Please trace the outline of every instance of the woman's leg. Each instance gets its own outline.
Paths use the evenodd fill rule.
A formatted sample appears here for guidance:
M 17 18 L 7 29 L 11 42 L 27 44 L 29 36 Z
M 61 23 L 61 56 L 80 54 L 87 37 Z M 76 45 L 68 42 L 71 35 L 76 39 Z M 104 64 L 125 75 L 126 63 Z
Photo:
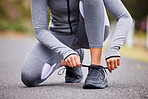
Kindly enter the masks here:
M 38 41 L 28 53 L 24 61 L 21 73 L 21 77 L 22 81 L 26 86 L 31 87 L 36 86 L 47 79 L 55 70 L 61 66 L 66 66 L 65 62 L 63 60 L 62 56 L 61 56 L 58 54 L 57 54 L 51 50 L 50 50 L 42 44 L 39 42 Z M 76 69 L 75 67 L 74 75 L 71 76 L 75 76 L 77 75 L 78 77 L 74 79 L 75 78 L 68 78 L 73 80 L 70 81 L 72 82 L 81 81 L 83 76 L 82 73 L 81 68 Z M 78 50 L 74 50 L 80 55 L 81 62 L 82 62 L 84 53 L 83 52 L 81 49 L 76 49 Z
M 57 54 L 50 50 L 42 44 L 38 42 L 33 46 L 33 47 L 28 53 L 24 61 L 21 73 L 21 77 L 22 81 L 26 86 L 31 87 L 36 86 L 40 83 L 47 79 L 54 71 L 55 70 L 60 67 L 62 58 L 59 54 Z
M 96 9 L 98 8 L 98 10 L 93 9 L 89 9 L 89 11 L 84 13 L 85 10 L 83 10 L 88 8 L 89 7 L 85 5 L 93 6 L 93 3 L 95 7 L 96 6 L 101 4 L 98 3 L 102 3 L 104 2 L 95 3 L 97 1 L 95 0 L 90 1 L 86 0 L 80 0 L 79 4 L 80 14 L 79 18 L 80 18 L 78 26 L 77 34 L 81 44 L 82 49 L 83 48 L 90 48 L 91 54 L 91 63 L 94 64 L 98 65 L 101 64 L 101 54 L 103 45 L 102 47 L 99 47 L 100 46 L 98 42 L 98 46 L 97 46 L 96 42 L 99 41 L 100 38 L 95 38 L 95 37 L 100 35 L 101 36 L 103 35 L 104 40 L 100 40 L 101 43 L 100 44 L 104 42 L 102 41 L 105 41 L 108 36 L 109 32 L 109 26 L 110 26 L 108 18 L 104 4 L 102 5 L 101 5 L 100 10 L 97 6 Z M 95 29 L 96 31 L 95 35 L 94 35 L 92 30 L 92 34 L 90 31 L 87 31 L 91 29 L 90 28 L 93 28 L 93 24 L 97 23 L 98 24 L 95 28 L 99 28 L 99 23 L 97 21 L 100 21 L 98 20 L 104 21 L 104 25 L 102 25 L 102 29 L 104 29 L 104 31 L 100 32 L 101 34 L 96 33 L 99 32 Z M 94 17 L 95 19 L 97 16 L 97 18 L 95 23 L 95 21 L 90 23 L 87 22 L 87 20 L 94 20 Z M 87 16 L 91 15 L 92 14 L 96 15 L 96 16 L 93 16 L 92 19 L 88 17 L 85 17 L 85 15 Z M 97 12 L 103 12 L 101 13 L 100 14 L 104 14 L 102 15 L 98 15 L 100 13 Z M 89 28 L 88 26 L 90 24 L 91 24 Z M 99 16 L 98 18 L 97 15 L 98 16 Z M 91 46 L 90 44 L 91 42 Z
M 101 65 L 101 55 L 102 51 L 103 43 L 107 37 L 109 32 L 109 23 L 108 19 L 105 18 L 107 17 L 103 1 L 101 0 L 83 0 L 81 1 L 80 2 L 80 20 L 83 20 L 84 24 L 82 24 L 84 28 L 82 28 L 86 31 L 81 33 L 81 35 L 83 35 L 82 33 L 85 33 L 86 37 L 87 35 L 87 39 L 86 41 L 88 46 L 89 46 L 91 54 L 91 64 L 88 70 L 89 73 L 88 73 L 87 77 L 83 86 L 83 88 L 89 89 L 90 88 L 104 88 L 108 86 L 107 79 L 106 80 L 105 75 L 104 68 L 102 66 L 98 66 L 99 65 Z M 79 37 L 83 37 L 85 36 L 77 36 Z M 86 43 L 83 41 L 82 41 L 82 42 Z M 105 24 L 108 23 L 107 25 Z M 98 68 L 93 68 L 96 67 Z M 81 40 L 80 38 L 79 40 Z M 83 9 L 85 10 L 82 10 Z

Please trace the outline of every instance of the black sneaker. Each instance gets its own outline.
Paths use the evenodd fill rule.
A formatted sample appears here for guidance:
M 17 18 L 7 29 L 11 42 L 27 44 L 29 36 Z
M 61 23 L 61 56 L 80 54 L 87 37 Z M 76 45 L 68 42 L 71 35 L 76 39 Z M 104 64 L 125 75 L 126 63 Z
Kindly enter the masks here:
M 85 89 L 102 89 L 108 86 L 108 83 L 106 78 L 105 77 L 105 73 L 106 71 L 104 67 L 102 66 L 94 65 L 90 65 L 88 72 L 89 72 L 86 79 L 84 84 L 83 87 Z
M 81 67 L 73 67 L 73 68 L 66 66 L 66 71 L 65 82 L 68 83 L 78 83 L 82 80 L 83 76 L 82 72 Z
M 64 67 L 66 67 L 66 71 L 65 82 L 68 83 L 79 83 L 82 79 L 83 78 L 83 74 L 81 68 L 82 67 L 72 67 L 74 68 L 66 66 Z M 80 49 L 76 50 L 76 51 L 80 57 L 81 63 L 82 63 L 84 55 L 84 50 L 83 49 Z

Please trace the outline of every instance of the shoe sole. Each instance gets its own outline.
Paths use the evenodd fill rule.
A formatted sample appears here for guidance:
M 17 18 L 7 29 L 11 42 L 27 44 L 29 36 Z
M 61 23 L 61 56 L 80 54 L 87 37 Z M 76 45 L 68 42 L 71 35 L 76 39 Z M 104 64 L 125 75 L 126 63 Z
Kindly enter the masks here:
M 103 89 L 107 87 L 108 87 L 107 78 L 104 83 L 105 84 L 95 84 L 89 83 L 85 83 L 83 87 L 85 89 Z
M 80 83 L 82 81 L 65 81 L 65 83 Z
M 104 86 L 100 85 L 94 85 L 90 84 L 86 84 L 82 87 L 85 89 L 103 89 L 107 87 L 108 87 L 108 85 Z
M 66 80 L 65 83 L 79 83 L 83 80 L 81 79 L 77 80 Z

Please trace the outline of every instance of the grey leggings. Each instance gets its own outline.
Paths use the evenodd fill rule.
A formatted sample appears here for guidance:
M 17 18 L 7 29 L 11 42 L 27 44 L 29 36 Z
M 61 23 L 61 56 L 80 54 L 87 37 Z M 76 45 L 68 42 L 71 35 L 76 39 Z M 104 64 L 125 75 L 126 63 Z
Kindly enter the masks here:
M 42 43 L 38 42 L 31 48 L 31 49 L 26 56 L 24 61 L 21 73 L 21 77 L 22 81 L 25 85 L 29 87 L 36 86 L 47 79 L 56 69 L 60 67 L 62 58 L 62 56 L 56 53 L 52 50 L 43 45 Z M 74 34 L 70 35 L 65 35 L 53 34 L 57 39 L 63 43 L 74 50 L 80 55 L 81 49 L 82 48 L 90 49 L 89 48 L 88 40 L 87 38 L 85 30 L 84 22 L 85 18 L 83 16 L 83 12 L 81 12 L 80 17 L 79 23 L 77 29 Z M 104 41 L 107 37 L 109 32 L 109 25 L 106 25 L 105 28 L 104 37 Z M 76 39 L 72 41 L 71 41 L 74 37 Z M 81 60 L 82 62 L 82 57 Z

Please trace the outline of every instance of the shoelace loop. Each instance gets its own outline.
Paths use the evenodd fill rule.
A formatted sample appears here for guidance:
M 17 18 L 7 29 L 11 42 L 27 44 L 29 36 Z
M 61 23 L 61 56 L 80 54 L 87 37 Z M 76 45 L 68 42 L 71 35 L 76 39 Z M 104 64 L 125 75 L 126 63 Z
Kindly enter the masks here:
M 58 71 L 58 75 L 61 75 L 65 72 L 66 68 L 62 68 Z

